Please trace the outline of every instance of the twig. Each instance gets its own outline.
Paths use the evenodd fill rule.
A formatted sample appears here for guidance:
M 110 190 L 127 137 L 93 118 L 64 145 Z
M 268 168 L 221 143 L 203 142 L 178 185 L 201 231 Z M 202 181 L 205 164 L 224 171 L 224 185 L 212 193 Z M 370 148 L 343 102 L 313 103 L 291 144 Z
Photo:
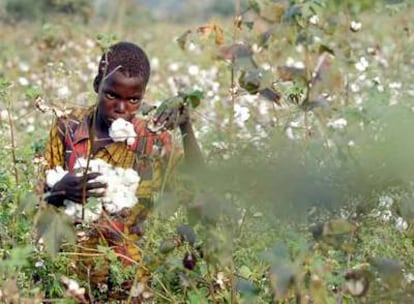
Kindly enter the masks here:
M 11 115 L 10 106 L 11 108 L 10 100 L 8 100 L 8 104 L 6 109 L 8 118 L 8 122 L 10 130 L 10 135 L 11 147 L 12 147 L 11 151 L 13 163 L 13 166 L 14 176 L 16 184 L 20 183 L 19 182 L 19 179 L 17 167 L 17 159 L 15 149 L 16 151 L 15 137 L 14 130 L 14 126 Z

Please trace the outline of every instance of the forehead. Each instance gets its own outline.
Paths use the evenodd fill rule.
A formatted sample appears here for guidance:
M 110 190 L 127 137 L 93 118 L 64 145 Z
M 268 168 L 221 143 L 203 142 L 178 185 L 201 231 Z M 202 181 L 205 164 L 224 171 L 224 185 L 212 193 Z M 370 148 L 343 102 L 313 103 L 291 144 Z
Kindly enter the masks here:
M 146 84 L 145 83 L 142 78 L 143 77 L 131 77 L 127 76 L 121 72 L 120 71 L 116 71 L 112 73 L 111 73 L 104 79 L 103 86 L 104 88 L 121 89 L 137 90 L 141 90 L 145 89 Z

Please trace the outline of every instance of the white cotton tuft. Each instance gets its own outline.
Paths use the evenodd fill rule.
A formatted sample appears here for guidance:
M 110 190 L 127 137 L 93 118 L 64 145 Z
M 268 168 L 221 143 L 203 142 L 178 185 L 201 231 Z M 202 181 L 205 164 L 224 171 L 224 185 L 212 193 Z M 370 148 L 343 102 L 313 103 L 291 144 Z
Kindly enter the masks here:
M 53 169 L 47 170 L 46 173 L 46 181 L 47 185 L 51 188 L 59 181 L 63 178 L 63 176 L 67 174 L 69 172 L 65 170 L 60 166 L 58 166 Z
M 65 213 L 70 217 L 74 219 L 82 219 L 82 208 L 84 208 L 83 214 L 84 216 L 83 221 L 88 223 L 99 219 L 104 209 L 111 214 L 116 213 L 125 208 L 131 208 L 139 202 L 136 195 L 140 180 L 138 173 L 134 170 L 130 168 L 125 169 L 120 167 L 114 167 L 100 159 L 90 159 L 89 164 L 85 158 L 80 158 L 76 160 L 75 169 L 85 169 L 87 164 L 90 172 L 96 172 L 101 174 L 88 182 L 101 182 L 107 185 L 106 189 L 96 189 L 91 191 L 98 193 L 104 193 L 103 197 L 97 199 L 97 204 L 86 204 L 84 207 L 80 204 L 67 200 L 64 201 L 65 209 Z M 67 173 L 63 168 L 59 166 L 46 172 L 46 178 L 48 186 L 51 187 Z M 83 174 L 79 173 L 80 177 Z
M 109 130 L 109 135 L 115 143 L 116 142 L 122 142 L 126 141 L 128 145 L 132 145 L 134 143 L 135 139 L 137 136 L 136 132 L 135 132 L 133 124 L 121 118 L 119 118 L 112 122 L 110 129 Z

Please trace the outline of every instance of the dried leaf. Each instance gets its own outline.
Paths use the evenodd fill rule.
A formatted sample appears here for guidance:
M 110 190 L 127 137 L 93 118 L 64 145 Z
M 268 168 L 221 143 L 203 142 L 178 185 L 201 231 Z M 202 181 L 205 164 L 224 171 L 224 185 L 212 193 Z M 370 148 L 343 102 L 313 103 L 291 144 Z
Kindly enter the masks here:
M 177 42 L 179 46 L 182 50 L 185 50 L 186 48 L 186 44 L 189 37 L 189 35 L 193 32 L 190 30 L 188 30 L 186 31 L 176 39 Z
M 270 5 L 266 5 L 266 10 L 262 10 L 261 12 L 261 16 L 265 19 L 273 23 L 280 23 L 280 22 L 285 14 L 287 7 L 287 3 L 273 3 Z
M 260 95 L 261 95 L 271 101 L 277 103 L 275 104 L 281 105 L 281 101 L 282 95 L 278 92 L 270 88 L 265 88 L 259 91 Z
M 201 26 L 197 29 L 197 33 L 199 33 L 201 38 L 207 39 L 208 38 L 209 38 L 214 29 L 215 25 L 214 23 L 209 23 L 202 26 Z
M 221 27 L 215 24 L 214 28 L 215 34 L 215 41 L 216 45 L 222 45 L 224 42 L 224 35 L 223 31 Z
M 306 70 L 303 68 L 299 68 L 287 66 L 281 66 L 279 67 L 278 68 L 278 72 L 279 76 L 282 81 L 292 81 L 297 79 L 301 79 L 306 80 L 307 76 L 306 74 Z
M 248 46 L 241 44 L 233 44 L 228 46 L 224 46 L 220 48 L 220 57 L 223 59 L 231 61 L 237 58 L 247 57 L 251 57 L 252 53 Z

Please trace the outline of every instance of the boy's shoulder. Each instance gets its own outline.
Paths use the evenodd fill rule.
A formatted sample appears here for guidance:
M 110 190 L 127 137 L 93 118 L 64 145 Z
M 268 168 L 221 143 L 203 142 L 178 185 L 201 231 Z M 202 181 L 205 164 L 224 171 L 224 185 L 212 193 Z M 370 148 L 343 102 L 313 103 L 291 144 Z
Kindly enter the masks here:
M 92 112 L 93 108 L 79 107 L 71 107 L 66 109 L 62 115 L 58 115 L 56 123 L 56 125 L 60 134 L 66 134 L 66 131 L 69 130 L 73 131 L 80 125 L 82 121 L 88 117 Z

